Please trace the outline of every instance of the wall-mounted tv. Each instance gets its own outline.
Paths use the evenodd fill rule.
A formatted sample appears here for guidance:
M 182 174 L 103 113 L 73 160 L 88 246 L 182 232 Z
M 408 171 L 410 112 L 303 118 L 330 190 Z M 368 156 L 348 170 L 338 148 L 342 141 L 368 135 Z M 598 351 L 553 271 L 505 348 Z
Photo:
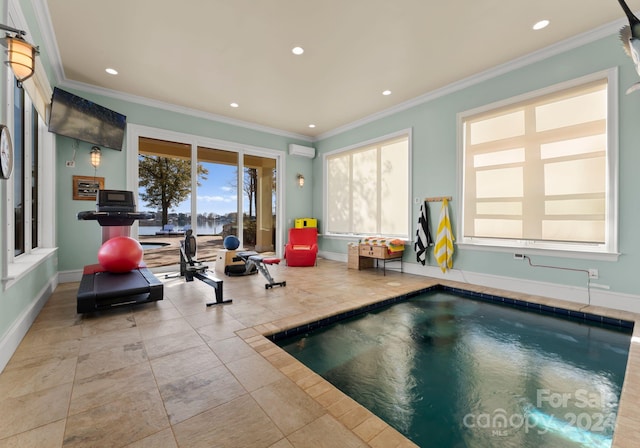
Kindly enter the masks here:
M 126 121 L 126 116 L 56 87 L 53 93 L 48 128 L 50 132 L 87 142 L 96 145 L 118 150 L 122 150 Z

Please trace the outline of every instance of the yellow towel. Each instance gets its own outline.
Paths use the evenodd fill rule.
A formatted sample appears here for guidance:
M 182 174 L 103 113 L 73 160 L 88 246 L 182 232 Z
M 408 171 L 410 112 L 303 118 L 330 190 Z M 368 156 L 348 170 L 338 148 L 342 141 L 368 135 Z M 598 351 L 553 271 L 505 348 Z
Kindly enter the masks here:
M 443 198 L 443 202 L 438 225 L 435 247 L 434 252 L 436 260 L 443 273 L 452 268 L 452 258 L 454 250 L 453 244 L 454 238 L 451 228 L 448 212 L 448 200 Z

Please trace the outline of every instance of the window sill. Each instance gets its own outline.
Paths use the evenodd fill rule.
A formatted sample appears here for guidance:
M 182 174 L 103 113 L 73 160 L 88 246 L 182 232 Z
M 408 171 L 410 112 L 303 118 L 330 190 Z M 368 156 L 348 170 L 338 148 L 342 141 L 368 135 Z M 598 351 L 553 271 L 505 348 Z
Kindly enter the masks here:
M 564 250 L 548 248 L 534 248 L 522 246 L 504 246 L 485 244 L 457 243 L 456 247 L 464 249 L 481 251 L 506 253 L 515 254 L 546 256 L 562 258 L 582 259 L 617 262 L 621 253 L 609 252 L 581 251 L 577 250 Z
M 32 251 L 31 253 L 22 255 L 16 258 L 13 263 L 8 263 L 7 276 L 2 279 L 3 289 L 6 290 L 10 288 L 21 279 L 34 270 L 41 264 L 57 252 L 57 248 L 39 248 Z
M 387 236 L 371 234 L 319 234 L 319 236 L 330 239 L 345 240 L 358 240 L 366 238 L 377 238 L 396 239 L 404 241 L 405 245 L 411 243 L 411 240 L 406 237 L 391 236 Z

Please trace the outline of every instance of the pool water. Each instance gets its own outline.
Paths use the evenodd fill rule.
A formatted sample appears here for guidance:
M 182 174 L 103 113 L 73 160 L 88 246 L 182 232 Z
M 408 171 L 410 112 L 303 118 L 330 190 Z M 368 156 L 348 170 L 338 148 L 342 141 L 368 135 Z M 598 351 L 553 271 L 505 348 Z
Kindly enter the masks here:
M 626 365 L 631 335 L 629 330 L 586 323 L 458 296 L 449 292 L 437 291 L 423 294 L 385 308 L 339 322 L 306 334 L 279 340 L 278 345 L 416 443 L 423 447 L 610 447 Z

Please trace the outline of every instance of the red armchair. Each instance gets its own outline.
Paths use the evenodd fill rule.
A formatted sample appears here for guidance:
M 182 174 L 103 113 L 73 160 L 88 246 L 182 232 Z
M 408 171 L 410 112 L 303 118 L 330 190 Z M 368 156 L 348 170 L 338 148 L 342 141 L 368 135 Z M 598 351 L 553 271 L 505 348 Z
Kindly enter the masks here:
M 317 228 L 293 228 L 289 229 L 288 242 L 285 246 L 285 259 L 288 266 L 298 267 L 307 266 L 315 266 L 318 251 L 317 240 Z

